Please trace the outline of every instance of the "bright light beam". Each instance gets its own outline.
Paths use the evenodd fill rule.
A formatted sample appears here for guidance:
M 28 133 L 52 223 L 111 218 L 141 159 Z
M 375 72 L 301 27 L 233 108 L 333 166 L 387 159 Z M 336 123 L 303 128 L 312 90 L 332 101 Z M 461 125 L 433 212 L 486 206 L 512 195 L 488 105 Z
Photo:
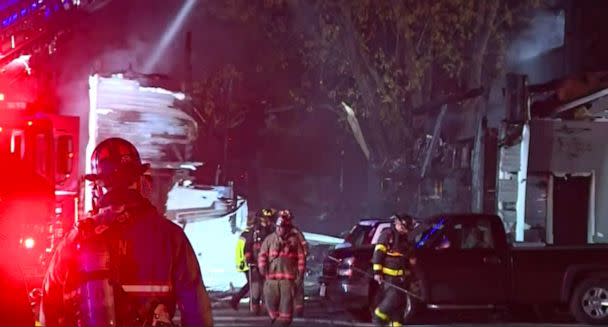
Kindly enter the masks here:
M 192 10 L 197 0 L 186 0 L 186 1 L 169 27 L 165 32 L 162 37 L 159 43 L 146 62 L 144 66 L 144 72 L 150 72 L 156 65 L 165 51 L 169 44 L 173 39 L 184 23 L 188 15 Z

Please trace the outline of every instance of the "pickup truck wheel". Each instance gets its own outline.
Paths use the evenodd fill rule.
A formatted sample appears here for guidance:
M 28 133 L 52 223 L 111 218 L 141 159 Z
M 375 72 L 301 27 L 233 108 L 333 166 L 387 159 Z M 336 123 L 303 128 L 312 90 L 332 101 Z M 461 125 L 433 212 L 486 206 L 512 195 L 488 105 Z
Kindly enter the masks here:
M 608 281 L 604 280 L 599 280 L 591 279 L 585 281 L 578 285 L 573 293 L 570 303 L 570 310 L 577 321 L 589 324 L 608 324 Z

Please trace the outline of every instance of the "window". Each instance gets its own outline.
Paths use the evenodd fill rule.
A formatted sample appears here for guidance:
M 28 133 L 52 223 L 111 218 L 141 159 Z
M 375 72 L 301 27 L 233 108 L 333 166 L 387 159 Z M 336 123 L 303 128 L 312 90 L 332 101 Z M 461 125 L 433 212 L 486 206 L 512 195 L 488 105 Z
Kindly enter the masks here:
M 50 166 L 50 156 L 49 141 L 45 134 L 37 134 L 35 138 L 35 160 L 34 158 L 36 172 L 42 176 L 47 176 L 51 173 L 55 173 L 49 170 Z
M 23 145 L 24 141 L 24 135 L 23 131 L 19 130 L 13 130 L 11 136 L 10 149 L 10 153 L 14 155 L 19 159 L 23 159 L 24 155 L 23 151 L 24 147 Z
M 369 234 L 372 230 L 372 226 L 366 225 L 361 225 L 357 224 L 352 230 L 347 237 L 346 240 L 349 243 L 354 247 L 360 246 L 368 242 L 370 237 Z
M 381 223 L 383 224 L 379 224 L 377 228 L 373 238 L 371 241 L 372 244 L 376 244 L 382 232 L 386 229 L 391 227 L 391 224 L 389 223 Z
M 435 249 L 456 249 L 461 250 L 484 249 L 491 249 L 495 247 L 494 243 L 491 225 L 491 221 L 481 218 L 470 222 L 455 224 L 444 228 L 444 225 L 437 224 L 429 231 L 434 231 L 437 235 L 434 239 L 429 236 L 426 237 Z M 428 231 L 427 235 L 432 234 Z M 421 246 L 419 241 L 418 246 Z
M 416 228 L 414 235 L 414 240 L 416 243 L 416 248 L 420 248 L 429 247 L 436 243 L 439 244 L 444 236 L 443 230 L 446 224 L 446 218 L 439 218 L 439 219 L 423 223 Z
M 466 226 L 462 226 L 461 249 L 487 249 L 494 248 L 494 244 L 491 230 L 491 226 L 484 224 L 488 222 L 484 220 L 477 224 Z

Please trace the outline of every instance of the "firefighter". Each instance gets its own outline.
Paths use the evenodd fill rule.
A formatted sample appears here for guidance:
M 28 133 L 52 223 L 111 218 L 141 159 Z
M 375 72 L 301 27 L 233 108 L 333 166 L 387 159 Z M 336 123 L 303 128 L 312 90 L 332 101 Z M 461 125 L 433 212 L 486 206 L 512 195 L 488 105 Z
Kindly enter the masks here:
M 249 239 L 245 246 L 245 256 L 251 266 L 250 275 L 251 281 L 250 285 L 251 303 L 250 309 L 255 315 L 259 315 L 260 311 L 260 303 L 262 296 L 264 281 L 264 277 L 260 274 L 259 269 L 256 264 L 259 258 L 261 248 L 264 241 L 270 234 L 274 232 L 274 226 L 270 223 L 276 219 L 276 211 L 269 209 L 261 209 L 257 216 Z
M 273 323 L 277 322 L 280 326 L 287 326 L 291 323 L 293 316 L 293 296 L 295 289 L 295 285 L 300 284 L 304 274 L 305 268 L 305 260 L 303 248 L 297 236 L 293 231 L 293 227 L 290 214 L 283 212 L 279 212 L 276 222 L 276 231 L 268 236 L 262 244 L 259 255 L 258 262 L 258 268 L 261 275 L 265 277 L 264 292 L 265 303 L 270 317 Z
M 392 227 L 382 232 L 375 247 L 372 260 L 374 276 L 374 279 L 381 284 L 381 291 L 378 304 L 373 314 L 373 319 L 375 324 L 383 324 L 391 326 L 401 326 L 402 322 L 402 318 L 406 304 L 407 296 L 399 290 L 383 282 L 387 282 L 407 289 L 409 285 L 412 272 L 411 266 L 415 264 L 415 259 L 412 255 L 412 248 L 408 239 L 408 232 L 412 230 L 414 226 L 414 221 L 412 217 L 407 215 L 393 215 Z
M 236 267 L 238 272 L 243 272 L 245 275 L 247 281 L 243 287 L 235 294 L 233 296 L 230 302 L 230 306 L 235 310 L 238 310 L 240 301 L 250 290 L 250 281 L 249 274 L 250 266 L 246 259 L 245 254 L 245 245 L 247 241 L 250 237 L 253 221 L 252 216 L 248 217 L 247 226 L 240 236 L 237 242 L 235 254 Z
M 241 298 L 250 290 L 250 309 L 253 314 L 259 315 L 260 311 L 260 303 L 262 292 L 263 282 L 263 278 L 260 274 L 256 264 L 258 259 L 261 246 L 266 237 L 274 231 L 271 223 L 276 215 L 276 212 L 269 209 L 260 209 L 254 218 L 251 226 L 242 233 L 237 244 L 237 263 L 239 271 L 245 272 L 248 281 L 247 288 L 243 287 L 233 298 L 230 305 L 234 308 L 237 308 Z
M 299 283 L 295 285 L 294 300 L 294 306 L 295 316 L 302 317 L 304 312 L 304 300 L 305 296 L 304 291 L 304 278 L 299 280 Z M 304 257 L 306 261 L 309 251 L 308 244 L 303 234 L 299 228 L 293 225 L 292 231 L 297 237 L 304 251 Z M 290 215 L 292 222 L 295 217 L 289 210 L 283 210 L 283 215 Z
M 43 325 L 83 326 L 150 325 L 155 326 L 170 325 L 177 304 L 179 308 L 182 326 L 212 326 L 211 306 L 203 282 L 198 262 L 192 247 L 181 228 L 165 218 L 141 195 L 141 178 L 150 165 L 142 164 L 137 149 L 125 139 L 109 138 L 100 143 L 95 149 L 91 158 L 91 174 L 85 177 L 94 183 L 94 203 L 93 212 L 70 231 L 59 245 L 50 263 L 43 285 L 40 321 Z

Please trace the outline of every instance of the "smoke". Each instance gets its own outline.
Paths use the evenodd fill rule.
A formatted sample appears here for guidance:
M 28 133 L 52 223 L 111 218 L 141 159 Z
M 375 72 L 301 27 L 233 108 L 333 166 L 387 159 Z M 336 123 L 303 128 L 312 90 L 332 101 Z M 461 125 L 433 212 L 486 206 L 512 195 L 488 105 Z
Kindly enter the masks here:
M 162 0 L 134 0 L 132 1 L 113 1 L 106 6 L 92 13 L 83 20 L 71 27 L 71 31 L 57 47 L 58 51 L 50 64 L 56 73 L 56 92 L 61 105 L 59 113 L 80 117 L 81 136 L 80 147 L 81 153 L 85 153 L 85 147 L 88 141 L 88 113 L 89 109 L 88 88 L 88 78 L 92 73 L 109 74 L 131 69 L 137 72 L 167 74 L 175 78 L 175 71 L 181 67 L 183 55 L 172 53 L 164 56 L 153 65 L 145 69 L 146 62 L 150 59 L 162 35 L 182 5 L 182 1 L 169 2 Z M 174 37 L 168 48 L 180 50 L 184 47 L 177 46 L 181 41 L 181 37 Z M 84 172 L 84 159 L 79 168 Z
M 565 33 L 565 15 L 563 9 L 557 12 L 542 10 L 533 16 L 527 28 L 513 40 L 507 52 L 508 61 L 512 63 L 519 63 L 530 60 L 554 49 L 563 46 Z

